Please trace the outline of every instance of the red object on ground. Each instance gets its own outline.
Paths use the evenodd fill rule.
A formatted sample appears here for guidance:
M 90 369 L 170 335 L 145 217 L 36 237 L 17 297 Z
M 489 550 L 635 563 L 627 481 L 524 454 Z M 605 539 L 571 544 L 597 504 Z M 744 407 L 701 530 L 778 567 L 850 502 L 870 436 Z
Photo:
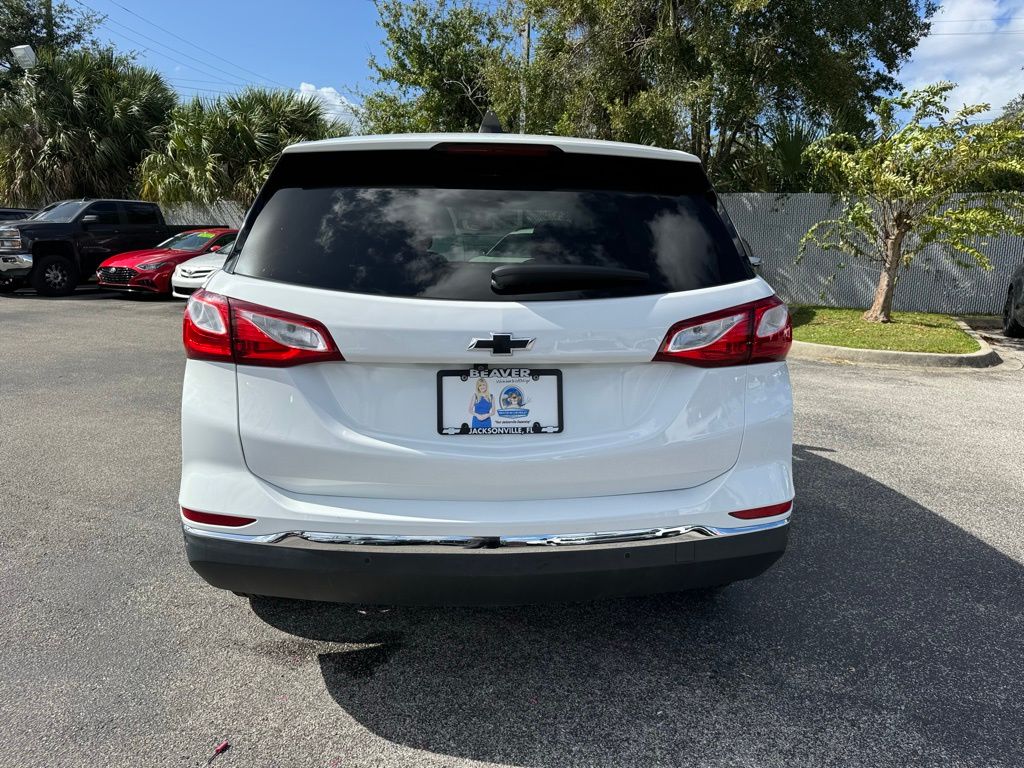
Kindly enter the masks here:
M 227 751 L 230 747 L 230 743 L 226 740 L 216 746 L 213 755 L 207 760 L 207 765 L 210 765 L 217 756 Z

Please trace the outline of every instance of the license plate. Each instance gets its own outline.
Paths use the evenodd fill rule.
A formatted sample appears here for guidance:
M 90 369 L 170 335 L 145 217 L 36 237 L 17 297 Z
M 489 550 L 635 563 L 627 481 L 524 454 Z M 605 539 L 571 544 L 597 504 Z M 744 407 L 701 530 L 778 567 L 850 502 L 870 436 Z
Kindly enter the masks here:
M 474 435 L 479 434 L 526 435 L 560 433 L 563 429 L 562 410 L 561 370 L 552 369 L 476 367 L 470 369 L 440 370 L 437 375 L 438 405 L 438 432 L 443 435 Z

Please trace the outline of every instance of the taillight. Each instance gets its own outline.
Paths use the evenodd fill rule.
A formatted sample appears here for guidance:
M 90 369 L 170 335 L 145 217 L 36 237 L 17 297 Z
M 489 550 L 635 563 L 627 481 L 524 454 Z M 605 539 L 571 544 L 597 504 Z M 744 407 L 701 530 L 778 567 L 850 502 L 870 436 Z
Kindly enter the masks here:
M 770 362 L 784 360 L 792 344 L 792 320 L 787 306 L 775 295 L 766 299 L 754 303 L 754 331 L 751 346 L 750 363 Z
M 326 328 L 317 321 L 282 311 L 234 299 L 228 299 L 231 312 L 234 357 L 237 364 L 283 367 L 313 362 L 344 360 Z
M 181 507 L 181 511 L 183 516 L 188 520 L 199 523 L 229 527 L 241 527 L 256 522 L 256 519 L 231 515 L 226 515 L 202 512 Z
M 248 365 L 283 367 L 315 362 L 344 360 L 326 328 L 319 321 L 199 289 L 189 299 L 183 320 L 183 340 L 187 355 L 191 359 L 216 360 Z
M 183 324 L 183 340 L 187 355 L 191 359 L 233 361 L 231 341 L 229 308 L 227 298 L 218 294 L 198 290 L 190 296 L 185 309 Z
M 793 504 L 792 500 L 785 502 L 768 506 L 738 511 L 730 512 L 730 516 L 746 520 L 770 517 L 784 514 L 790 511 Z
M 682 321 L 670 328 L 654 360 L 686 363 L 703 367 L 728 366 L 784 360 L 792 342 L 792 325 L 787 306 L 777 297 L 772 296 L 764 299 Z

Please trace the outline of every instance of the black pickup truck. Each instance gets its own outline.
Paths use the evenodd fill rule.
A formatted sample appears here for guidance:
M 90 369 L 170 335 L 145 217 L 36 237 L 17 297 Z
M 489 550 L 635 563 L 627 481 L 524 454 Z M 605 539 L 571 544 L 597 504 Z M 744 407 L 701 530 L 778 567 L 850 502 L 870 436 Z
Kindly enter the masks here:
M 54 296 L 71 294 L 78 284 L 91 278 L 99 264 L 108 257 L 124 252 L 149 248 L 184 230 L 210 225 L 175 226 L 166 224 L 158 204 L 136 200 L 81 199 L 62 201 L 48 205 L 27 219 L 0 223 L 0 292 L 10 292 L 27 284 L 43 295 Z

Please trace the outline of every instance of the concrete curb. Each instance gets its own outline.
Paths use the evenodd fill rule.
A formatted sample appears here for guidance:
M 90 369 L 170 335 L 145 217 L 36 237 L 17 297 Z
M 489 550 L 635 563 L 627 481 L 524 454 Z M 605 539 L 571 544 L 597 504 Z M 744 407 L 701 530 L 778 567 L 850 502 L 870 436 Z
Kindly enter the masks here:
M 976 340 L 980 347 L 977 352 L 965 354 L 950 354 L 860 349 L 803 342 L 794 340 L 788 358 L 836 363 L 868 363 L 882 365 L 933 368 L 984 368 L 998 365 L 1003 362 L 995 350 L 977 333 L 964 322 L 956 320 L 962 330 Z

